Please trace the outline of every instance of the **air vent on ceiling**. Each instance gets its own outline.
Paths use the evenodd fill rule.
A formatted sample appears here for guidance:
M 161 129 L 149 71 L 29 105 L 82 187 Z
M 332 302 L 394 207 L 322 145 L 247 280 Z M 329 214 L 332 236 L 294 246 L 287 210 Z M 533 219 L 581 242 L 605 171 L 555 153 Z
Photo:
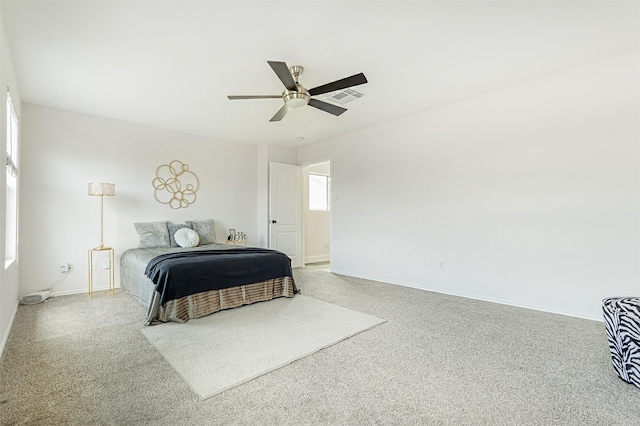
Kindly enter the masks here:
M 342 105 L 357 99 L 364 95 L 352 89 L 345 89 L 340 91 L 334 92 L 324 98 L 326 100 Z

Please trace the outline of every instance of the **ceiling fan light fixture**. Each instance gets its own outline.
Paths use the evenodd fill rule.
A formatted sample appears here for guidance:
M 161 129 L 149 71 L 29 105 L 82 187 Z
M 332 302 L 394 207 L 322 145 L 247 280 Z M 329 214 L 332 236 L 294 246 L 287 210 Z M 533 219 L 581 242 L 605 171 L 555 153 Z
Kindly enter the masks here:
M 300 91 L 285 91 L 283 95 L 283 99 L 286 104 L 289 108 L 299 108 L 307 105 L 310 99 L 310 96 L 307 91 L 300 87 L 299 86 Z
M 308 101 L 300 98 L 294 98 L 287 101 L 287 105 L 291 108 L 299 108 L 304 106 L 307 105 Z

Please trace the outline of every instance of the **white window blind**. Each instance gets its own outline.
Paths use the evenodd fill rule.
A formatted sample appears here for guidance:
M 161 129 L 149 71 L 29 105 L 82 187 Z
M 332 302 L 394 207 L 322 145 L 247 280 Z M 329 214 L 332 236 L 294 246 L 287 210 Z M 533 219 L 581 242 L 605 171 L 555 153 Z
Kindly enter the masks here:
M 17 199 L 18 187 L 18 164 L 19 124 L 17 115 L 9 92 L 7 90 L 7 102 L 6 151 L 6 204 L 5 227 L 5 269 L 9 267 L 17 258 L 17 217 L 17 209 L 18 203 Z
M 13 176 L 18 176 L 18 136 L 19 122 L 10 94 L 7 92 L 7 128 L 6 151 L 6 163 L 8 169 L 7 172 Z

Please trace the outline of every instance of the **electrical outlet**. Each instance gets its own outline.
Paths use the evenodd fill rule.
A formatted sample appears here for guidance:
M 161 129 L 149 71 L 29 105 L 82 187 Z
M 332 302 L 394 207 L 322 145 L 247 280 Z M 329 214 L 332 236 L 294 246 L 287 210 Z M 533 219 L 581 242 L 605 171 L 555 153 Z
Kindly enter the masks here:
M 439 268 L 440 270 L 444 270 L 446 269 L 446 265 L 445 261 L 439 261 Z
M 59 264 L 59 269 L 61 273 L 65 273 L 69 272 L 70 268 L 70 267 L 69 263 L 64 262 Z

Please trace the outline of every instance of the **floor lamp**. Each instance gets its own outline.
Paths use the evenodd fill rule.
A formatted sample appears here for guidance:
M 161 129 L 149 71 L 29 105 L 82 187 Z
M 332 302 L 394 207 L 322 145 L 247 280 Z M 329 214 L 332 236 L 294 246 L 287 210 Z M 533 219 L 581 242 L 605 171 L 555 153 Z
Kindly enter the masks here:
M 110 294 L 114 295 L 114 252 L 112 248 L 104 246 L 103 239 L 103 202 L 104 196 L 115 196 L 115 184 L 111 183 L 88 183 L 88 196 L 100 196 L 100 246 L 90 249 L 89 250 L 88 260 L 89 278 L 89 296 L 93 296 L 93 256 L 94 252 L 108 252 L 109 258 L 109 263 L 108 268 L 110 272 L 110 277 L 109 290 Z

